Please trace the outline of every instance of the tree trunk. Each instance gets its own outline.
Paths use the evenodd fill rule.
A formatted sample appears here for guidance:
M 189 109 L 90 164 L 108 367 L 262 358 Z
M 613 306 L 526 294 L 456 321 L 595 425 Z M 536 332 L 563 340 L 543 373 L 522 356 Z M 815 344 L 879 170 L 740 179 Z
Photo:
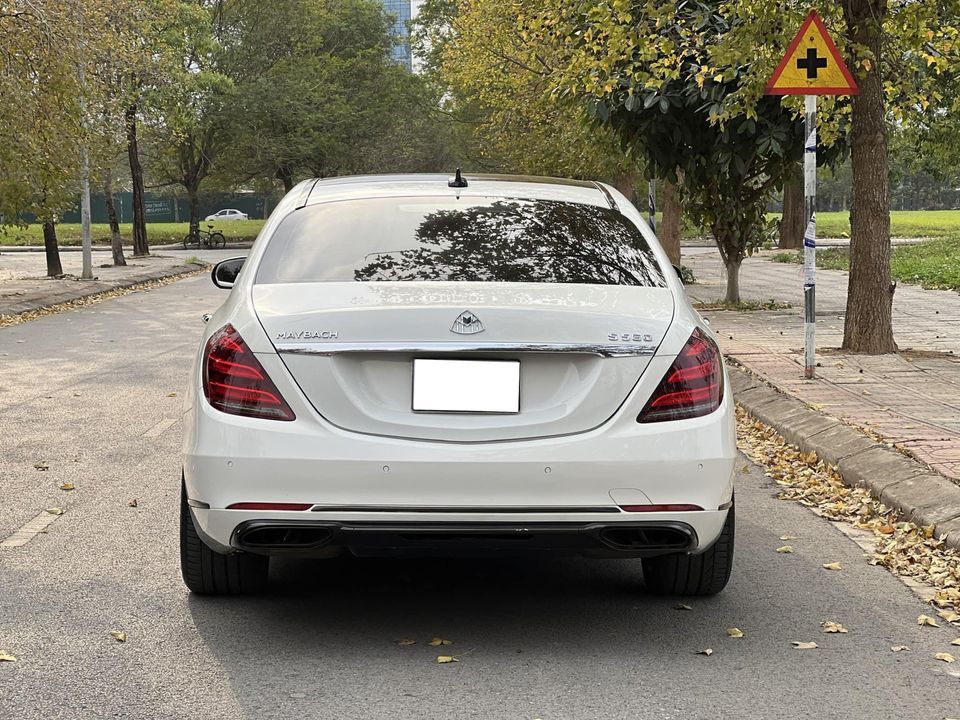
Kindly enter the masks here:
M 196 236 L 199 232 L 199 226 L 200 222 L 199 215 L 199 198 L 198 187 L 194 186 L 187 186 L 188 201 L 189 209 L 189 223 L 190 233 Z
M 44 243 L 48 277 L 54 277 L 63 275 L 63 271 L 59 254 L 58 243 L 56 233 L 55 223 L 51 221 L 45 221 L 42 226 L 43 230 Z
M 783 192 L 783 211 L 779 226 L 779 250 L 799 249 L 803 246 L 804 226 L 804 185 L 802 165 L 798 163 L 792 165 L 787 175 L 784 179 Z
M 630 200 L 631 203 L 634 202 L 636 192 L 637 174 L 633 169 L 616 176 L 613 180 L 614 187 Z
M 282 181 L 285 193 L 287 193 L 294 187 L 293 174 L 290 168 L 286 166 L 282 166 L 276 170 L 276 178 Z
M 111 246 L 114 266 L 125 266 L 126 264 L 123 253 L 122 240 L 120 233 L 119 221 L 117 215 L 114 199 L 113 190 L 112 173 L 109 168 L 106 173 L 106 178 L 104 182 L 104 196 L 111 236 Z
M 725 267 L 727 279 L 725 303 L 732 306 L 740 303 L 740 271 L 742 262 L 742 258 L 730 257 L 725 262 Z
M 681 265 L 681 223 L 682 207 L 678 195 L 677 187 L 668 181 L 664 181 L 663 188 L 663 213 L 658 235 L 661 243 L 672 264 L 678 267 Z
M 891 281 L 890 258 L 890 230 L 887 143 L 885 123 L 885 106 L 880 72 L 882 36 L 882 24 L 887 14 L 887 0 L 843 0 L 843 12 L 853 44 L 869 49 L 874 55 L 869 71 L 861 73 L 858 95 L 853 98 L 851 125 L 851 148 L 853 200 L 851 210 L 850 270 L 843 344 L 844 350 L 873 354 L 889 353 L 897 350 L 892 327 L 892 303 L 895 286 Z
M 140 162 L 137 135 L 137 105 L 132 105 L 125 111 L 125 116 L 127 135 L 127 148 L 132 184 L 132 226 L 133 254 L 135 258 L 149 255 L 146 227 L 144 196 L 144 180 L 142 166 Z

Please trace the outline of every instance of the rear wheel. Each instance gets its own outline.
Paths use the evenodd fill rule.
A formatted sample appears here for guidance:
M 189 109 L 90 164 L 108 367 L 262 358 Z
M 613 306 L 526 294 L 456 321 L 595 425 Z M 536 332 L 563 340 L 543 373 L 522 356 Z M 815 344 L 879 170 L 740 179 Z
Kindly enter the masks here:
M 724 526 L 718 539 L 708 550 L 697 555 L 668 555 L 642 559 L 643 573 L 647 589 L 657 595 L 703 596 L 718 594 L 727 584 L 732 569 L 734 549 L 735 521 L 735 506 L 731 504 Z
M 182 484 L 180 510 L 180 545 L 181 569 L 184 582 L 191 591 L 199 594 L 226 595 L 254 594 L 266 588 L 269 564 L 269 557 L 240 553 L 226 555 L 215 552 L 204 543 L 198 534 L 187 502 L 185 489 Z
M 226 242 L 225 237 L 222 233 L 218 232 L 213 232 L 210 237 L 210 243 L 212 247 L 225 247 Z

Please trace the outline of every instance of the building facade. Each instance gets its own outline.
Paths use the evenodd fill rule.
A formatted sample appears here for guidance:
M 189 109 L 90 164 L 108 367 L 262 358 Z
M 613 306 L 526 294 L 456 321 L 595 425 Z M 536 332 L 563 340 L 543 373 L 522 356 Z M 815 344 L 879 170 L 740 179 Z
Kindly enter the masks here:
M 381 0 L 386 10 L 394 19 L 393 30 L 398 39 L 398 43 L 393 50 L 393 59 L 408 69 L 412 71 L 412 60 L 408 29 L 408 24 L 411 18 L 411 0 Z

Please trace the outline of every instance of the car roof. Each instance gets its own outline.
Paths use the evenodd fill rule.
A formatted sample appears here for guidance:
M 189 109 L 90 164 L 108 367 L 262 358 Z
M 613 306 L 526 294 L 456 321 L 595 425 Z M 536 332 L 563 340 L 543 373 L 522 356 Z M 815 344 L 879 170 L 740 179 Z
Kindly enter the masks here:
M 467 183 L 467 188 L 449 187 L 448 182 L 452 176 L 444 174 L 411 174 L 348 176 L 319 179 L 305 184 L 299 206 L 344 200 L 383 197 L 436 196 L 467 197 L 500 197 L 555 200 L 608 207 L 614 207 L 613 200 L 605 188 L 596 182 L 532 176 L 479 174 L 465 173 L 463 177 Z

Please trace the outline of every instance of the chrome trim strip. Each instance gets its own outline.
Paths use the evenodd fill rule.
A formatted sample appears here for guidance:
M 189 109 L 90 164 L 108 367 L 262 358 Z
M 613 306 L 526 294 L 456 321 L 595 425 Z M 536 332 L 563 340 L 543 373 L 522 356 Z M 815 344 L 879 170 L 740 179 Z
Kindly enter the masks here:
M 619 507 L 604 506 L 570 507 L 540 506 L 466 507 L 450 506 L 383 506 L 361 505 L 354 506 L 344 505 L 326 505 L 316 504 L 310 511 L 314 513 L 330 512 L 349 513 L 371 512 L 380 513 L 400 513 L 423 514 L 439 513 L 458 514 L 553 514 L 560 513 L 567 514 L 590 513 L 618 514 L 622 512 Z
M 328 356 L 350 353 L 457 353 L 475 352 L 574 353 L 592 354 L 607 357 L 653 356 L 657 346 L 632 343 L 517 343 L 495 342 L 456 342 L 440 341 L 415 343 L 389 342 L 350 343 L 344 342 L 291 343 L 279 342 L 274 344 L 279 353 L 300 354 Z

